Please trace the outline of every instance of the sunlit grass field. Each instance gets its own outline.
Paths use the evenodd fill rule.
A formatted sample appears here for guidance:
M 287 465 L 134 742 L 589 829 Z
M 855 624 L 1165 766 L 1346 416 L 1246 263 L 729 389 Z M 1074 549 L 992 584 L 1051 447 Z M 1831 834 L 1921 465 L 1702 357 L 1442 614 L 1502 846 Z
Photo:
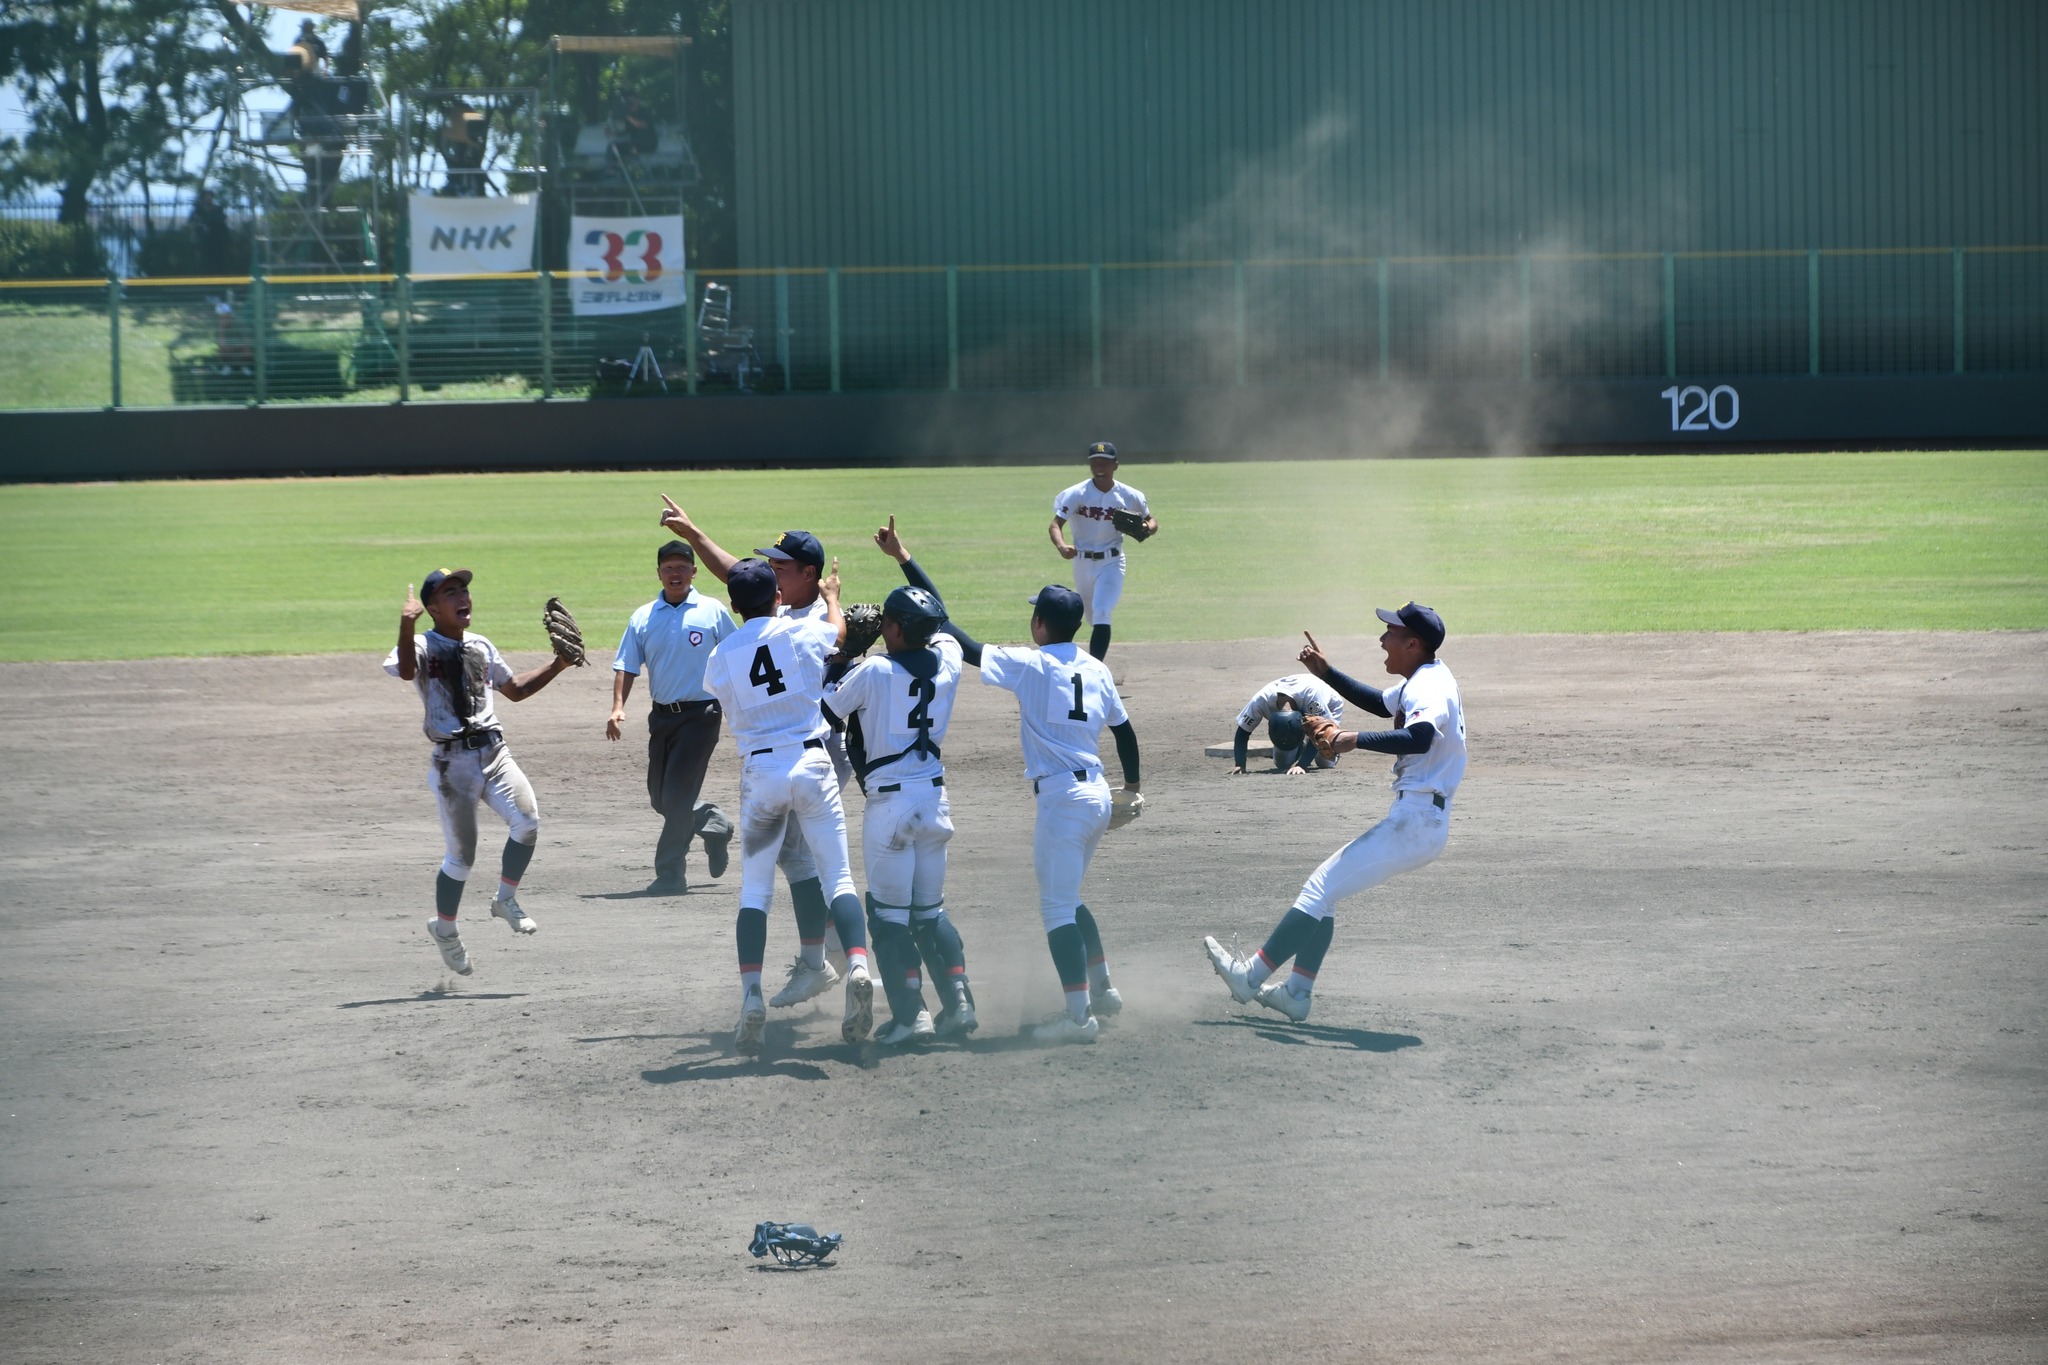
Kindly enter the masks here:
M 1129 585 L 1115 621 L 1120 641 L 1239 638 L 1295 632 L 1376 633 L 1369 607 L 1425 601 L 1458 633 L 1913 629 L 2011 630 L 2048 628 L 2048 451 L 1155 464 L 1128 462 L 1122 475 L 1149 496 L 1163 534 L 1132 549 Z M 16 660 L 375 651 L 389 646 L 405 589 L 437 565 L 475 569 L 476 628 L 510 650 L 540 649 L 539 606 L 552 593 L 571 603 L 596 644 L 612 646 L 631 608 L 652 596 L 661 492 L 674 496 L 715 540 L 742 554 L 787 528 L 812 529 L 841 560 L 847 600 L 879 600 L 901 578 L 868 538 L 890 513 L 967 630 L 997 641 L 1024 637 L 1029 592 L 1070 573 L 1046 540 L 1053 494 L 1086 473 L 1073 467 L 538 474 L 0 487 L 0 658 Z

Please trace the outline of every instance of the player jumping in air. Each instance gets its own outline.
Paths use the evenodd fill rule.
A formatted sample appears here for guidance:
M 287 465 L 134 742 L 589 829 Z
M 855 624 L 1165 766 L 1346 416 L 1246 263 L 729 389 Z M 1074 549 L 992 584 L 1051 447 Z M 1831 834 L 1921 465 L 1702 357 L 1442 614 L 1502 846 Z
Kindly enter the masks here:
M 491 914 L 520 935 L 537 932 L 537 923 L 521 909 L 515 893 L 538 844 L 539 814 L 532 786 L 507 749 L 492 704 L 494 690 L 515 703 L 538 692 L 571 664 L 559 654 L 542 667 L 517 676 L 488 639 L 469 632 L 472 610 L 470 569 L 437 569 L 425 577 L 417 597 L 409 586 L 401 612 L 397 644 L 383 661 L 386 673 L 415 684 L 424 706 L 424 732 L 433 746 L 428 783 L 437 798 L 446 851 L 436 882 L 436 917 L 427 927 L 448 969 L 465 976 L 473 971 L 457 923 L 459 904 L 476 855 L 478 803 L 489 804 L 510 826 Z M 422 614 L 430 615 L 434 629 L 416 636 L 416 622 Z
M 1446 635 L 1436 611 L 1412 602 L 1397 611 L 1377 610 L 1387 628 L 1380 636 L 1386 671 L 1402 681 L 1382 692 L 1331 668 L 1311 635 L 1299 659 L 1347 701 L 1393 721 L 1393 730 L 1369 733 L 1343 732 L 1330 720 L 1308 721 L 1309 736 L 1328 756 L 1356 749 L 1395 754 L 1393 806 L 1380 822 L 1326 859 L 1314 872 L 1259 951 L 1251 959 L 1237 960 L 1212 936 L 1203 940 L 1211 964 L 1238 1003 L 1256 1002 L 1298 1023 L 1308 1018 L 1315 979 L 1333 937 L 1335 904 L 1354 894 L 1435 860 L 1446 846 L 1449 805 L 1466 767 L 1465 727 L 1458 687 L 1448 668 L 1435 657 Z M 1292 957 L 1295 968 L 1285 981 L 1267 979 Z

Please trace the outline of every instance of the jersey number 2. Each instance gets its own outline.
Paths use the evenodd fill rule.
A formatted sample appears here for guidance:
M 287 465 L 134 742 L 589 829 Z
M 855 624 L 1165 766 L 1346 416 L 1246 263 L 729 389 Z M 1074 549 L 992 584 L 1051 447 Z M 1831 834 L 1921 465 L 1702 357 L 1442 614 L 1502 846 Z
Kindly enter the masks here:
M 764 644 L 757 648 L 749 673 L 749 680 L 754 686 L 765 688 L 768 695 L 773 696 L 786 691 L 782 671 L 776 668 L 768 646 Z
M 909 684 L 909 694 L 914 703 L 907 715 L 907 729 L 914 730 L 928 730 L 932 723 L 929 714 L 929 708 L 937 693 L 932 680 L 912 677 Z
M 1074 703 L 1073 708 L 1068 714 L 1068 719 L 1079 721 L 1087 721 L 1087 714 L 1084 702 L 1082 676 L 1076 672 L 1071 678 L 1074 695 Z

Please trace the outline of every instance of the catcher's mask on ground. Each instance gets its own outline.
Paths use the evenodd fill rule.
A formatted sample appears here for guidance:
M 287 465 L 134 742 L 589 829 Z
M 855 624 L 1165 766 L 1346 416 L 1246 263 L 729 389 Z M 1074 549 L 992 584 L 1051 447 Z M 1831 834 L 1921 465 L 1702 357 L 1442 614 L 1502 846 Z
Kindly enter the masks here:
M 1276 766 L 1283 769 L 1293 766 L 1300 756 L 1306 741 L 1302 713 L 1291 710 L 1274 712 L 1268 721 L 1267 734 L 1274 747 L 1274 758 Z

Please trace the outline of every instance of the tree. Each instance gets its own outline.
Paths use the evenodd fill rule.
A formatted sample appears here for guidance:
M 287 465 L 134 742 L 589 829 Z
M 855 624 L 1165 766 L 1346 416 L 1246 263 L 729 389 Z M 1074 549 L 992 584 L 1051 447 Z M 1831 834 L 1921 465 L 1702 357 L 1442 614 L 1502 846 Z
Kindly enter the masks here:
M 123 185 L 176 165 L 185 133 L 201 110 L 220 104 L 228 60 L 212 11 L 171 0 L 56 0 L 48 3 L 10 3 L 0 24 L 0 75 L 19 93 L 31 123 L 25 136 L 0 143 L 0 191 L 55 185 L 60 195 L 60 222 L 85 223 L 91 190 Z

